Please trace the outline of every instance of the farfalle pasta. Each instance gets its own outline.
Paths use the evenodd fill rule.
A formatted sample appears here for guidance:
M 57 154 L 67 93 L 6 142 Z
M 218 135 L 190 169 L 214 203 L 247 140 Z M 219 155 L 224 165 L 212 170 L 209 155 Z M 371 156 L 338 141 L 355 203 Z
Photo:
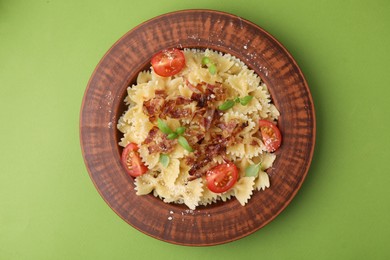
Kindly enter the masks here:
M 279 138 L 271 132 L 279 116 L 279 111 L 271 102 L 271 98 L 267 88 L 258 75 L 239 60 L 230 54 L 224 54 L 211 50 L 185 49 L 181 51 L 185 59 L 182 70 L 170 76 L 159 76 L 153 67 L 148 71 L 140 72 L 136 83 L 128 88 L 125 102 L 128 108 L 118 121 L 117 129 L 124 134 L 118 145 L 125 147 L 132 144 L 145 170 L 135 178 L 136 194 L 141 195 L 152 194 L 167 203 L 186 204 L 190 209 L 220 201 L 226 201 L 235 197 L 241 205 L 247 204 L 255 190 L 260 191 L 270 187 L 269 175 L 264 171 L 271 167 L 276 157 L 268 138 Z M 220 192 L 211 189 L 209 176 L 211 171 L 221 165 L 233 166 L 236 171 L 234 184 L 227 190 Z M 271 125 L 266 132 L 261 126 L 266 120 Z M 229 182 L 228 177 L 224 182 L 219 183 L 214 179 L 215 185 Z

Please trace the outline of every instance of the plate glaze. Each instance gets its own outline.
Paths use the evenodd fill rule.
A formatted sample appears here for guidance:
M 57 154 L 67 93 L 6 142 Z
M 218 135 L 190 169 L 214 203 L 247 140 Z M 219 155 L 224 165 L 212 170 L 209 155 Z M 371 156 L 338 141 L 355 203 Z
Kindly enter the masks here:
M 124 220 L 133 227 L 150 236 L 170 243 L 193 246 L 217 245 L 242 238 L 260 229 L 274 219 L 291 201 L 301 186 L 306 176 L 312 159 L 315 142 L 315 112 L 309 88 L 299 67 L 287 50 L 272 36 L 255 24 L 234 15 L 210 10 L 185 10 L 159 16 L 137 26 L 117 41 L 105 55 L 97 66 L 91 77 L 85 92 L 80 113 L 80 140 L 84 160 L 90 176 L 97 190 L 109 206 Z M 271 184 L 270 188 L 260 192 L 255 192 L 246 206 L 242 207 L 236 199 L 200 207 L 195 210 L 189 210 L 185 205 L 167 204 L 152 195 L 140 196 L 135 195 L 133 179 L 127 175 L 120 163 L 121 148 L 117 145 L 122 135 L 116 129 L 117 121 L 126 108 L 123 101 L 126 95 L 126 88 L 134 82 L 140 70 L 149 69 L 152 56 L 159 51 L 169 47 L 212 49 L 236 56 L 257 73 L 268 86 L 273 101 L 281 113 L 278 124 L 283 136 L 283 142 L 273 166 L 268 172 Z

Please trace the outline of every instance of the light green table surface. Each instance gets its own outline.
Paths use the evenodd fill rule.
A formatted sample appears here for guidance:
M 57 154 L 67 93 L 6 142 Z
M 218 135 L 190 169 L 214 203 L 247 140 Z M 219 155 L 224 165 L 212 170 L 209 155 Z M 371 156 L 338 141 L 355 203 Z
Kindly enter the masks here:
M 275 0 L 263 1 L 247 0 L 243 1 L 129 0 L 115 1 L 1 0 L 0 5 L 0 120 L 0 259 L 257 259 L 390 259 L 390 19 L 390 1 L 289 1 Z M 229 12 L 250 20 L 267 30 L 286 46 L 295 58 L 306 76 L 315 102 L 317 121 L 317 142 L 312 165 L 303 187 L 287 209 L 266 227 L 243 239 L 225 245 L 198 248 L 173 245 L 152 238 L 134 229 L 117 216 L 104 202 L 90 180 L 83 161 L 79 141 L 79 112 L 85 88 L 93 70 L 104 54 L 116 40 L 138 24 L 163 13 L 189 8 L 206 8 Z

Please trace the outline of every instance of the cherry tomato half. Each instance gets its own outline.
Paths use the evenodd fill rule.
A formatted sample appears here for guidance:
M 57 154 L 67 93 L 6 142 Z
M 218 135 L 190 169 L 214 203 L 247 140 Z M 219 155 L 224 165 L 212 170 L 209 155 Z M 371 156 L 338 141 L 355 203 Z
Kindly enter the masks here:
M 124 149 L 122 153 L 121 160 L 122 164 L 126 171 L 130 176 L 135 177 L 139 176 L 147 172 L 148 168 L 143 164 L 140 158 L 137 145 L 133 143 L 129 143 Z
M 155 73 L 163 77 L 167 77 L 172 76 L 178 73 L 182 70 L 185 65 L 185 57 L 182 51 L 178 49 L 174 48 L 169 49 L 163 50 L 158 53 L 154 55 L 151 61 L 152 66 Z
M 222 193 L 232 188 L 237 181 L 238 177 L 238 169 L 233 163 L 229 162 L 224 164 L 220 164 L 208 170 L 206 174 L 207 186 L 209 190 L 215 193 Z
M 273 152 L 277 150 L 280 146 L 281 145 L 282 137 L 281 133 L 279 129 L 276 125 L 269 121 L 265 120 L 260 120 L 259 123 L 260 130 L 262 135 L 262 138 L 268 152 Z

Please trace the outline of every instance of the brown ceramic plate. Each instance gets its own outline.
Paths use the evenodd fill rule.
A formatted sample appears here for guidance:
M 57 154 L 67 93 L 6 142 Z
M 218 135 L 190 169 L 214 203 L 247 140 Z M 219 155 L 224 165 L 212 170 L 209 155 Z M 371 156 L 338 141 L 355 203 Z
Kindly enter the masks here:
M 187 10 L 162 15 L 146 22 L 131 30 L 112 46 L 97 66 L 87 86 L 82 105 L 80 119 L 80 135 L 82 151 L 87 169 L 94 184 L 105 201 L 120 217 L 132 226 L 148 235 L 170 243 L 199 246 L 220 244 L 239 239 L 252 233 L 264 226 L 276 217 L 289 203 L 302 185 L 309 168 L 313 154 L 315 139 L 315 114 L 310 91 L 301 71 L 291 55 L 287 51 L 275 38 L 253 23 L 231 14 L 207 10 Z M 137 75 L 141 70 L 149 68 L 152 56 L 160 50 L 171 47 L 188 48 L 209 48 L 236 56 L 258 73 L 268 86 L 274 102 L 281 114 L 278 124 L 284 137 L 282 146 L 277 152 L 277 158 L 273 167 L 269 171 L 271 187 L 263 192 L 255 192 L 247 205 L 242 207 L 236 199 L 207 206 L 202 206 L 193 211 L 188 210 L 185 205 L 167 204 L 152 195 L 140 196 L 135 195 L 133 179 L 126 174 L 120 163 L 121 148 L 117 145 L 122 135 L 116 130 L 116 122 L 125 109 L 123 101 L 126 94 L 126 88 L 135 82 Z

